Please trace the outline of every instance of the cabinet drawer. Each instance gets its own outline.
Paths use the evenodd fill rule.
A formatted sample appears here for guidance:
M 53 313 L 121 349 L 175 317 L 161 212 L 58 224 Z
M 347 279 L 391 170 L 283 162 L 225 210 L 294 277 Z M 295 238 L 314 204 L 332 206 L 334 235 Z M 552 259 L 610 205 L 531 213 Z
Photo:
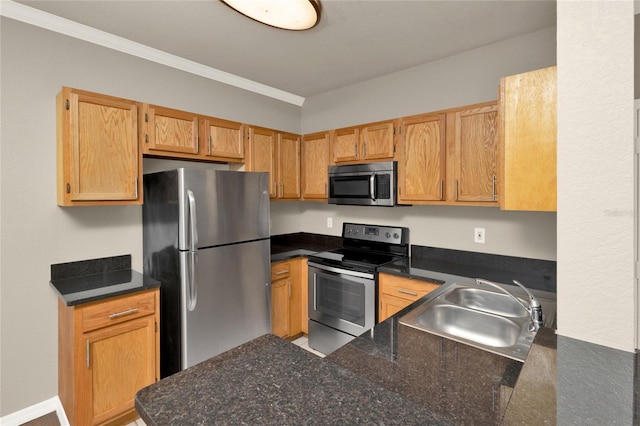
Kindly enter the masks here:
M 436 289 L 441 285 L 439 284 L 419 280 L 404 278 L 391 275 L 381 274 L 379 275 L 380 292 L 386 294 L 412 301 L 416 300 Z
M 82 316 L 82 330 L 85 332 L 112 325 L 144 316 L 153 314 L 156 310 L 154 292 L 150 291 L 116 298 L 104 302 L 100 302 L 81 308 Z
M 272 264 L 271 271 L 271 280 L 274 281 L 280 279 L 285 278 L 290 276 L 290 270 L 291 270 L 289 262 L 278 263 Z

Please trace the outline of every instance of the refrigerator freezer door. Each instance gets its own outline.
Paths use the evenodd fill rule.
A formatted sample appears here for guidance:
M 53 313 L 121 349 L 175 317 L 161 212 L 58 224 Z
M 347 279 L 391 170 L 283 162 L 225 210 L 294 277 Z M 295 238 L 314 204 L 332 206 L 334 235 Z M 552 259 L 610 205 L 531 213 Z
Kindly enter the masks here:
M 179 191 L 181 226 L 179 241 L 179 250 L 189 250 L 190 235 L 194 235 L 190 225 L 195 222 L 189 219 L 197 216 L 197 240 L 198 248 L 208 247 L 238 242 L 269 238 L 270 234 L 269 228 L 270 210 L 268 186 L 268 174 L 260 172 L 245 172 L 190 169 L 178 169 L 179 179 L 182 183 Z M 189 193 L 192 193 L 193 201 L 189 201 Z M 194 205 L 197 212 L 192 211 Z
M 197 302 L 193 311 L 189 310 L 186 304 L 189 299 L 186 292 L 190 291 L 185 279 L 182 286 L 183 297 L 182 312 L 182 368 L 184 369 L 250 340 L 270 332 L 270 266 L 269 262 L 270 242 L 268 239 L 244 243 L 201 249 L 196 253 L 196 282 Z M 188 252 L 180 252 L 183 269 L 188 268 L 189 256 Z

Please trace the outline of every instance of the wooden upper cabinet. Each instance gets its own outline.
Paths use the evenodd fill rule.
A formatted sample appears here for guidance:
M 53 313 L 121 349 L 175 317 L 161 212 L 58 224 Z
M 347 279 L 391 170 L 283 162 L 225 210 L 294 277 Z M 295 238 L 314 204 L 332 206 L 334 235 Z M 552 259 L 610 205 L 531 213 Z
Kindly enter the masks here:
M 443 200 L 444 196 L 445 165 L 446 155 L 445 137 L 446 131 L 445 125 L 446 119 L 446 114 L 427 114 L 403 118 L 401 122 L 400 139 L 398 153 L 398 202 L 406 204 L 417 204 Z
M 202 143 L 204 155 L 210 159 L 219 159 L 228 162 L 240 162 L 244 161 L 244 147 L 245 143 L 244 124 L 211 117 L 200 117 L 200 139 Z
M 336 130 L 335 129 L 331 145 L 332 151 L 332 157 L 333 163 L 354 162 L 359 159 L 359 127 L 350 127 Z
M 359 126 L 344 128 L 335 130 L 332 140 L 332 160 L 333 164 L 390 160 L 394 160 L 394 121 L 385 121 Z
M 129 100 L 63 87 L 57 98 L 57 205 L 68 206 L 112 204 L 142 204 L 142 157 L 139 153 L 138 136 L 138 103 Z
M 556 101 L 557 101 L 556 66 L 507 77 L 501 79 L 499 96 L 500 106 L 500 143 L 502 172 L 500 202 L 502 210 L 557 211 L 557 157 L 556 153 L 557 135 Z
M 362 148 L 362 157 L 363 161 L 382 160 L 394 159 L 394 122 L 384 122 L 365 126 L 361 129 L 360 134 Z
M 276 131 L 269 129 L 253 126 L 249 126 L 249 140 L 248 144 L 249 154 L 244 168 L 248 171 L 269 172 L 269 184 L 270 198 L 277 198 L 276 155 L 276 146 L 277 140 Z
M 330 155 L 330 145 L 329 132 L 319 132 L 321 133 L 308 134 L 303 136 L 301 144 L 301 197 L 306 200 L 321 200 L 326 201 L 328 198 L 328 170 Z
M 453 112 L 453 122 L 455 126 L 454 165 L 454 200 L 460 202 L 497 203 L 498 149 L 498 108 L 495 102 Z
M 279 132 L 277 135 L 278 141 L 276 156 L 277 156 L 277 179 L 279 190 L 277 198 L 286 199 L 300 199 L 300 135 Z
M 143 104 L 143 118 L 144 122 L 142 138 L 143 142 L 143 152 L 146 154 L 166 156 L 174 156 L 171 154 L 198 154 L 198 115 L 191 113 L 148 104 Z

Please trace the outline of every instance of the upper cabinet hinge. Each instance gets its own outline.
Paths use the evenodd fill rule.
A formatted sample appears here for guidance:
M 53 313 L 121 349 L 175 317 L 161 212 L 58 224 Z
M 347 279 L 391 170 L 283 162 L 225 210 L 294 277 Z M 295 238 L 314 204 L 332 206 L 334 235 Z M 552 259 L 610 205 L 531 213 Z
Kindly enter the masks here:
M 69 183 L 67 183 L 66 186 L 66 192 L 69 193 L 71 192 L 71 187 Z
M 67 98 L 65 102 L 65 109 L 68 110 L 70 109 L 70 102 Z
M 145 134 L 145 143 L 148 143 L 149 142 L 149 138 L 148 134 Z
M 147 124 L 149 120 L 148 117 L 148 113 L 145 113 L 144 116 L 144 120 Z
M 158 330 L 158 326 L 156 321 L 154 321 L 155 332 L 159 331 Z

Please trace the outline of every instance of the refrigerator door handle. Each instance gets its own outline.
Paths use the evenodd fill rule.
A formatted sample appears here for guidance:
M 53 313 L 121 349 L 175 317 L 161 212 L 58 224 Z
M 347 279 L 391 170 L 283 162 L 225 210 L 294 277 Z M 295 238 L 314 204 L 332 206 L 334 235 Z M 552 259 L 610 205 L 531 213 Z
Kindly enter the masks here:
M 188 298 L 187 303 L 187 307 L 189 311 L 194 311 L 196 307 L 197 301 L 197 285 L 196 274 L 197 252 L 187 252 L 188 262 L 188 268 L 187 272 L 188 276 L 187 281 L 187 294 Z
M 189 234 L 190 240 L 188 246 L 188 251 L 197 251 L 198 241 L 197 223 L 196 208 L 196 202 L 194 194 L 191 190 L 187 190 L 187 194 L 189 210 Z

